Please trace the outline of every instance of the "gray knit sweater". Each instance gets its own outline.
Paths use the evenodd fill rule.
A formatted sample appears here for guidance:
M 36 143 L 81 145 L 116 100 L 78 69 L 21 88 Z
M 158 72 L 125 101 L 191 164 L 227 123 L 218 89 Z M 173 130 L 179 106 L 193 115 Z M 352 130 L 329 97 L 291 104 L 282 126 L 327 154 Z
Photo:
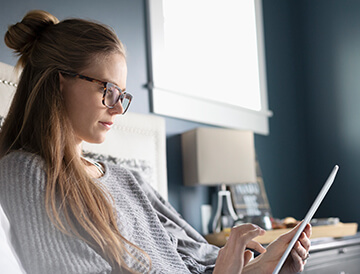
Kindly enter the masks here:
M 43 160 L 38 156 L 22 151 L 13 152 L 1 159 L 0 164 L 0 202 L 11 224 L 12 241 L 16 251 L 27 273 L 121 273 L 126 271 L 116 270 L 106 261 L 103 255 L 80 239 L 62 233 L 51 223 L 45 211 L 44 192 L 46 177 Z M 218 248 L 208 244 L 196 231 L 181 218 L 177 212 L 154 191 L 149 185 L 142 181 L 138 174 L 115 165 L 104 164 L 105 168 L 105 175 L 97 182 L 104 185 L 115 200 L 115 206 L 118 216 L 118 226 L 123 236 L 133 243 L 141 248 L 150 256 L 152 264 L 151 273 L 211 273 L 218 253 Z M 145 272 L 145 268 L 129 255 L 125 259 L 131 267 L 140 272 Z M 142 255 L 135 249 L 128 249 L 140 260 L 145 262 Z

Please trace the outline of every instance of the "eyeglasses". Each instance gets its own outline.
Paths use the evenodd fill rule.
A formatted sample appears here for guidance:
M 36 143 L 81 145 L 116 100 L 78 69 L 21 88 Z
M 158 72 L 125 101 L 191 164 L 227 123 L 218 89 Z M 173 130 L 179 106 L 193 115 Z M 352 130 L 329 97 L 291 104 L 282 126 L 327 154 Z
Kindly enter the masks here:
M 127 93 L 116 85 L 109 82 L 106 82 L 99 80 L 86 76 L 77 73 L 73 73 L 68 71 L 60 71 L 60 73 L 68 75 L 72 77 L 74 77 L 101 85 L 104 88 L 102 102 L 104 106 L 111 109 L 115 107 L 115 106 L 118 102 L 120 100 L 123 110 L 122 115 L 124 115 L 128 109 L 130 104 L 133 97 L 131 94 Z

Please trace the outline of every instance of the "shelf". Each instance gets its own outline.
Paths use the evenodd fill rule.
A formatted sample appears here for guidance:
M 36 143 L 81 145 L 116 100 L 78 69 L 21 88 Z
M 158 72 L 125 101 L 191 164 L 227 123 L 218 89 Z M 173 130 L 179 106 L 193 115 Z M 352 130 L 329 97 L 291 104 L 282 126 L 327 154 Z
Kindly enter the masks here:
M 358 223 L 339 223 L 335 225 L 315 226 L 312 227 L 312 234 L 311 239 L 326 237 L 330 237 L 335 238 L 355 235 L 357 231 Z M 257 237 L 254 240 L 262 244 L 267 244 L 271 242 L 281 235 L 291 230 L 292 229 L 277 229 L 271 230 L 266 231 L 265 235 Z M 225 245 L 230 233 L 230 229 L 229 229 L 222 232 L 213 234 L 209 234 L 205 236 L 206 240 L 210 243 L 219 246 Z

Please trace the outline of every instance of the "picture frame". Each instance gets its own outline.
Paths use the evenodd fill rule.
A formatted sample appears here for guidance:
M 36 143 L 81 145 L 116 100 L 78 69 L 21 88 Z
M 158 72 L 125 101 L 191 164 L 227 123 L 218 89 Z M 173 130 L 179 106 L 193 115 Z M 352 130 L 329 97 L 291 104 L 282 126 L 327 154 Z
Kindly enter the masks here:
M 270 205 L 267 196 L 262 175 L 259 163 L 256 159 L 256 170 L 257 180 L 256 182 L 242 183 L 231 185 L 229 187 L 233 204 L 235 211 L 240 218 L 246 216 L 263 216 L 265 215 L 272 216 Z

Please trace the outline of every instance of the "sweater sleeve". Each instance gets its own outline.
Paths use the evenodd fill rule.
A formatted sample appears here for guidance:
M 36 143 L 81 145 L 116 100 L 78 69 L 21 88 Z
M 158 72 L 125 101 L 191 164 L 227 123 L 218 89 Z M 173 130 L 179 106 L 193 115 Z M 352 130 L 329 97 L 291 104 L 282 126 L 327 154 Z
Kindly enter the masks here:
M 56 228 L 47 215 L 45 207 L 45 190 L 46 174 L 43 168 L 44 164 L 41 158 L 25 152 L 13 152 L 3 158 L 0 162 L 0 201 L 5 213 L 9 220 L 11 227 L 11 241 L 27 273 L 111 273 L 111 265 L 82 240 L 63 233 Z
M 171 204 L 164 200 L 157 191 L 152 188 L 150 184 L 146 183 L 138 172 L 132 171 L 135 177 L 146 194 L 155 210 L 160 221 L 166 230 L 172 240 L 176 243 L 177 251 L 188 268 L 191 273 L 212 273 L 214 268 L 219 249 L 218 247 L 210 244 L 192 227 L 185 221 L 182 217 L 171 205 Z

